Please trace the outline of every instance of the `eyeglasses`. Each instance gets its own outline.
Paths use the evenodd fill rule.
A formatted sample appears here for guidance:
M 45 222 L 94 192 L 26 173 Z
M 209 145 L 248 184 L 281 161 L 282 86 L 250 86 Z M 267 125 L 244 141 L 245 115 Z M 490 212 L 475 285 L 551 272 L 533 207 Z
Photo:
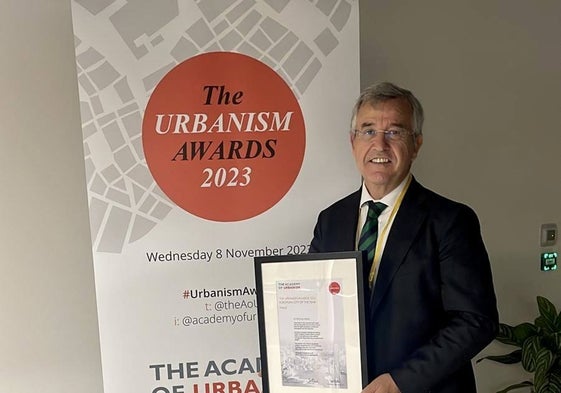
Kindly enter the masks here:
M 383 134 L 385 141 L 390 142 L 402 141 L 409 135 L 413 135 L 415 132 L 403 129 L 382 130 L 380 131 L 372 129 L 358 130 L 356 129 L 352 131 L 356 137 L 363 141 L 367 142 L 372 140 L 379 134 Z

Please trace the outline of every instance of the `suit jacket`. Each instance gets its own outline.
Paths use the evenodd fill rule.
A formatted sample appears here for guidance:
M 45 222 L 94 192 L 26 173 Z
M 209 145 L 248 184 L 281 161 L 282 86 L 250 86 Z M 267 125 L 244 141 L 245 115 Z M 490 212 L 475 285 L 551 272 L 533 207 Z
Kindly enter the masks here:
M 375 286 L 366 299 L 367 349 L 369 380 L 389 371 L 402 393 L 436 392 L 443 393 L 472 393 L 476 391 L 471 359 L 495 337 L 498 326 L 498 316 L 489 260 L 480 232 L 479 221 L 474 211 L 465 205 L 447 199 L 425 188 L 413 178 L 390 230 L 380 264 Z M 309 252 L 351 251 L 355 249 L 360 197 L 359 190 L 330 206 L 319 214 Z

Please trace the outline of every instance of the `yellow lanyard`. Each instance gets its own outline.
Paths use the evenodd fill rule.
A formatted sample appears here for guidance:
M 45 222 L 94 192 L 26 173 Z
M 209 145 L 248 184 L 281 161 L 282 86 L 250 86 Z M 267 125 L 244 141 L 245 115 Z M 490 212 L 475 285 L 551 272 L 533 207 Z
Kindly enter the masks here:
M 383 238 L 384 240 L 386 233 L 396 214 L 401 204 L 407 190 L 411 182 L 412 176 L 410 175 L 403 189 L 400 193 L 392 210 L 390 214 L 389 218 L 384 226 L 378 239 L 376 243 L 375 252 L 373 262 L 370 270 L 368 279 L 369 287 L 372 288 L 373 283 L 376 270 L 379 263 L 381 259 Z

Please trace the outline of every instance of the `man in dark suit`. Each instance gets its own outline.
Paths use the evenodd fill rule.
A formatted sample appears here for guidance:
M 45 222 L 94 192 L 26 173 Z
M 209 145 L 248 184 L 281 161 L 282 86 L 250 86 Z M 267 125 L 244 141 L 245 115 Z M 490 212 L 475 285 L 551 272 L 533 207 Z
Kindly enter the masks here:
M 494 339 L 498 325 L 498 316 L 489 260 L 480 232 L 479 221 L 474 211 L 465 205 L 447 199 L 423 187 L 411 175 L 410 170 L 422 144 L 423 108 L 411 92 L 390 83 L 382 83 L 370 87 L 361 94 L 353 110 L 350 138 L 354 157 L 363 181 L 361 189 L 335 203 L 320 213 L 310 247 L 310 252 L 332 252 L 358 249 L 361 230 L 368 219 L 369 201 L 380 202 L 383 209 L 377 220 L 374 255 L 365 264 L 367 358 L 370 383 L 364 388 L 363 393 L 464 393 L 472 393 L 476 391 L 471 359 Z

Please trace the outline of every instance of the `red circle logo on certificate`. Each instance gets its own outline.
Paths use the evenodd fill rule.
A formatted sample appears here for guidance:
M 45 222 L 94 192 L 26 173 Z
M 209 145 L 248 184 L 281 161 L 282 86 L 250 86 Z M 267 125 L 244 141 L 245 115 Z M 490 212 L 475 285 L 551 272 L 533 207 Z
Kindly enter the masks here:
M 303 116 L 297 99 L 285 81 L 269 66 L 249 56 L 228 52 L 212 52 L 199 55 L 182 62 L 166 74 L 153 91 L 145 111 L 142 128 L 142 141 L 147 164 L 157 184 L 168 197 L 181 208 L 199 217 L 214 221 L 227 222 L 245 220 L 263 213 L 281 200 L 291 188 L 302 166 L 305 148 L 305 128 Z
M 329 292 L 334 295 L 339 294 L 341 289 L 340 284 L 337 282 L 331 282 L 329 285 Z

